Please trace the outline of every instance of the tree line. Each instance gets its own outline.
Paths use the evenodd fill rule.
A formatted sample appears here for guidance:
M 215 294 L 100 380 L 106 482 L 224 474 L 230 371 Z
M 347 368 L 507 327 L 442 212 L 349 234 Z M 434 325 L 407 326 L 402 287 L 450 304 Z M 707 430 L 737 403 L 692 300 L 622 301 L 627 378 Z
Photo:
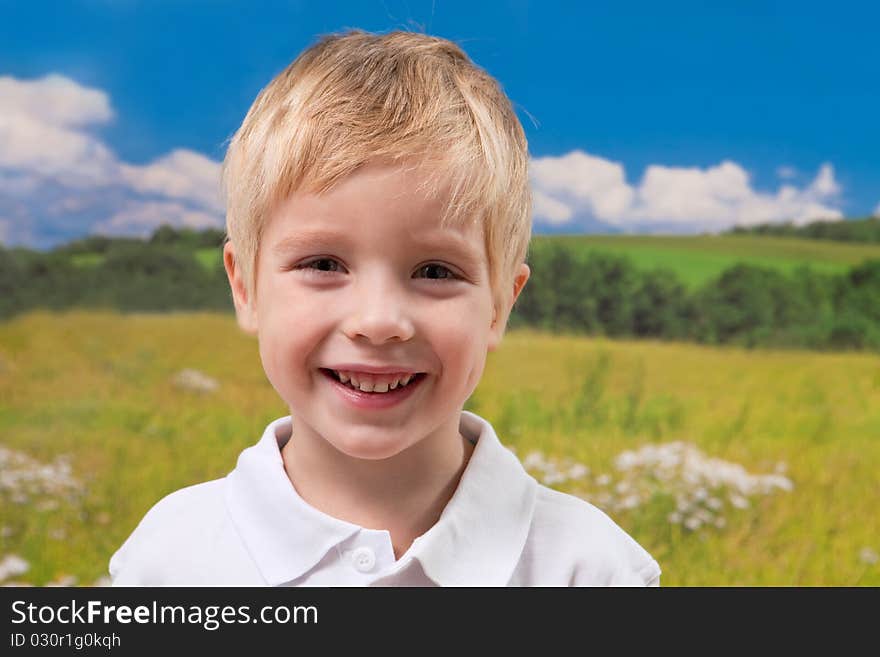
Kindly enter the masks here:
M 737 226 L 727 231 L 726 234 L 743 234 L 766 235 L 867 243 L 880 243 L 880 217 L 869 217 L 862 219 L 854 219 L 837 221 L 819 220 L 800 226 L 795 225 L 791 222 L 758 224 L 753 226 Z
M 880 349 L 880 260 L 869 260 L 840 275 L 819 273 L 803 265 L 787 275 L 775 269 L 737 263 L 695 290 L 688 290 L 671 270 L 638 270 L 628 257 L 585 251 L 552 241 L 532 241 L 528 260 L 532 274 L 510 317 L 509 327 L 531 326 L 547 330 L 631 338 L 646 338 L 694 341 L 707 344 L 733 344 L 745 346 L 799 347 L 817 349 Z
M 231 310 L 231 300 L 225 273 L 220 265 L 220 248 L 224 234 L 220 231 L 176 230 L 168 226 L 158 229 L 149 240 L 92 236 L 58 247 L 51 252 L 39 252 L 22 248 L 0 249 L 0 320 L 37 307 L 59 310 L 71 308 L 111 309 L 125 311 Z M 196 248 L 217 247 L 217 267 L 205 268 L 193 255 Z M 76 264 L 77 256 L 98 256 L 97 264 Z
M 880 349 L 880 260 L 869 260 L 838 275 L 817 273 L 805 265 L 788 275 L 774 269 L 738 264 L 698 288 L 689 291 L 671 270 L 645 271 L 637 268 L 628 257 L 587 251 L 552 240 L 532 240 L 527 261 L 533 273 L 510 315 L 509 328 L 532 327 L 547 330 L 613 337 L 688 340 L 702 343 L 829 349 Z M 92 236 L 48 252 L 0 248 L 0 320 L 37 307 L 60 310 L 76 307 L 136 311 L 234 310 L 220 258 L 222 231 L 177 231 L 165 227 L 146 241 Z M 208 269 L 195 259 L 194 248 L 217 248 L 217 265 Z M 90 265 L 74 264 L 75 256 L 98 254 L 101 259 Z

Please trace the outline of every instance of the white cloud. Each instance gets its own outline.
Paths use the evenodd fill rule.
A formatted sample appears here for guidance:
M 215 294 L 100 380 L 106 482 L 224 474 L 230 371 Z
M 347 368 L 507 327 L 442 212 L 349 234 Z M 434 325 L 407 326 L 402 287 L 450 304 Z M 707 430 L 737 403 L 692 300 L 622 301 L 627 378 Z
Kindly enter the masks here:
M 626 182 L 624 168 L 620 163 L 612 162 L 577 150 L 563 156 L 532 159 L 530 171 L 534 186 L 537 190 L 546 194 L 548 199 L 543 202 L 548 206 L 551 199 L 560 202 L 559 196 L 568 197 L 590 208 L 594 214 L 607 220 L 612 220 L 621 216 L 632 202 L 633 190 Z
M 67 128 L 54 126 L 23 115 L 0 115 L 0 143 L 4 144 L 0 152 L 0 166 L 18 173 L 26 173 L 36 177 L 51 177 L 59 179 L 71 187 L 90 186 L 113 183 L 116 177 L 117 164 L 113 155 L 102 143 L 86 135 Z
M 637 191 L 636 203 L 628 209 L 631 217 L 651 221 L 671 221 L 677 223 L 690 223 L 697 220 L 713 220 L 730 221 L 732 208 L 748 199 L 751 193 L 746 172 L 734 163 L 726 161 L 717 166 L 704 170 L 696 168 L 679 168 L 654 165 L 648 167 Z
M 797 177 L 798 173 L 797 169 L 791 166 L 784 165 L 777 168 L 776 172 L 778 177 L 786 180 L 791 179 Z
M 77 187 L 112 183 L 117 173 L 116 159 L 106 146 L 83 130 L 84 126 L 108 122 L 114 116 L 107 95 L 102 91 L 85 87 L 59 75 L 50 75 L 36 80 L 20 80 L 7 76 L 0 77 L 0 143 L 4 144 L 0 152 L 0 166 L 21 174 L 62 179 L 68 186 Z
M 108 219 L 97 223 L 93 227 L 96 232 L 111 235 L 130 235 L 146 237 L 162 224 L 168 224 L 178 228 L 183 227 L 192 228 L 197 230 L 205 228 L 218 228 L 222 226 L 218 220 L 217 215 L 191 208 L 176 202 L 140 202 L 134 201 Z
M 568 222 L 574 222 L 577 215 L 586 216 L 629 231 L 715 232 L 738 224 L 743 225 L 790 220 L 800 224 L 815 219 L 840 219 L 843 215 L 835 205 L 841 190 L 830 164 L 823 164 L 812 182 L 803 188 L 783 184 L 775 193 L 761 192 L 754 189 L 748 172 L 739 164 L 727 160 L 708 168 L 649 165 L 638 185 L 629 185 L 621 164 L 578 151 L 563 156 L 534 158 L 531 165 L 533 188 L 542 201 L 535 204 L 535 220 L 555 224 L 560 223 L 560 212 L 554 213 L 554 201 L 569 209 Z
M 830 164 L 826 163 L 821 166 L 818 174 L 808 189 L 808 192 L 815 196 L 817 199 L 831 197 L 840 193 L 840 187 L 834 177 L 833 167 Z
M 82 126 L 93 123 L 105 123 L 114 116 L 107 94 L 101 90 L 85 87 L 65 77 L 55 74 L 51 74 L 37 80 L 18 80 L 9 76 L 0 76 L 0 116 L 27 116 L 38 122 L 61 127 L 71 127 Z
M 146 225 L 163 223 L 157 213 L 160 207 L 169 210 L 167 222 L 179 225 L 222 225 L 224 212 L 219 180 L 220 164 L 198 153 L 179 148 L 145 165 L 134 165 L 121 161 L 109 147 L 89 130 L 115 118 L 108 95 L 102 90 L 86 87 L 63 76 L 52 74 L 39 79 L 21 80 L 6 76 L 0 78 L 0 212 L 9 216 L 9 206 L 26 207 L 25 213 L 17 211 L 11 229 L 7 228 L 3 240 L 42 246 L 104 227 L 122 231 L 128 226 L 135 231 Z M 176 201 L 163 204 L 162 199 Z M 138 215 L 132 208 L 140 208 Z
M 219 212 L 223 211 L 223 203 L 220 197 L 220 164 L 200 154 L 188 150 L 178 149 L 146 166 L 138 166 L 122 165 L 123 177 L 134 189 L 146 193 L 157 193 L 174 198 L 194 200 Z
M 533 210 L 534 214 L 543 218 L 549 223 L 554 224 L 563 224 L 569 221 L 573 216 L 573 211 L 571 207 L 537 190 L 533 190 Z
M 873 211 L 872 216 L 880 218 L 880 202 Z

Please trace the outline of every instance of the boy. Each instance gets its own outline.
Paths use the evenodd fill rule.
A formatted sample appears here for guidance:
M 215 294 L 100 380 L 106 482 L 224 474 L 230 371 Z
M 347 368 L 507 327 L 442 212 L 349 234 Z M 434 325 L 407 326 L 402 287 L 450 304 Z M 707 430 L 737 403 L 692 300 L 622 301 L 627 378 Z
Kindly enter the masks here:
M 228 237 L 223 256 L 240 328 L 257 337 L 263 370 L 291 413 L 270 423 L 258 444 L 244 450 L 229 476 L 174 492 L 152 508 L 109 563 L 114 585 L 470 585 L 479 586 L 658 585 L 660 568 L 650 555 L 604 514 L 586 502 L 539 485 L 500 442 L 488 420 L 461 409 L 479 382 L 488 352 L 499 345 L 511 310 L 531 272 L 524 262 L 531 231 L 527 143 L 521 126 L 500 86 L 450 41 L 403 31 L 378 36 L 357 30 L 325 38 L 305 51 L 259 94 L 229 146 L 223 167 Z

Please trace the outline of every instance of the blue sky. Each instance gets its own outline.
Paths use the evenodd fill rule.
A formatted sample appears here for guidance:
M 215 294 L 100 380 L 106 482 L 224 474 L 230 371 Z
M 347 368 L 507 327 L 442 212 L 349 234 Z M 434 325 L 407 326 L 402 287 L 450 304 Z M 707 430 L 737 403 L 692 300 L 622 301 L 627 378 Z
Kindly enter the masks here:
M 880 59 L 876 46 L 880 13 L 877 3 L 752 2 L 464 2 L 444 0 L 365 0 L 358 2 L 251 2 L 176 0 L 74 0 L 62 2 L 0 0 L 0 242 L 44 247 L 91 232 L 144 235 L 163 220 L 182 226 L 222 225 L 222 209 L 210 187 L 227 138 L 235 131 L 257 92 L 319 34 L 356 26 L 368 30 L 413 29 L 452 39 L 501 82 L 517 109 L 531 146 L 536 232 L 715 232 L 737 223 L 865 216 L 880 211 Z

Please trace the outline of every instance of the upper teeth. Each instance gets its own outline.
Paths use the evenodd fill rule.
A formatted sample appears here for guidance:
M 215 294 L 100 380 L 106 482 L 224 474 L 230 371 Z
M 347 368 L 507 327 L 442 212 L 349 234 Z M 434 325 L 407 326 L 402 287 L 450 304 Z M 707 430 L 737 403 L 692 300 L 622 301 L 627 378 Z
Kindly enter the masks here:
M 406 386 L 415 375 L 411 374 L 402 375 L 398 374 L 392 374 L 376 375 L 354 372 L 332 370 L 343 383 L 347 383 L 351 386 L 365 392 L 376 392 L 383 393 L 401 386 Z

